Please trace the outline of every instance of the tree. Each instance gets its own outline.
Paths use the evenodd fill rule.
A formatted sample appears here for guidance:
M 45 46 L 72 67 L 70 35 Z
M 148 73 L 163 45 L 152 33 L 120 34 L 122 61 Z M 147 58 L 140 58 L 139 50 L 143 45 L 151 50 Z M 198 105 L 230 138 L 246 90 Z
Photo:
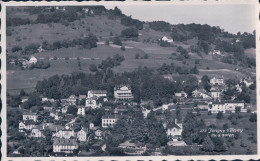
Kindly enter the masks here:
M 182 134 L 183 140 L 184 140 L 186 144 L 190 145 L 194 143 L 198 143 L 199 144 L 203 143 L 204 138 L 206 137 L 206 133 L 200 133 L 201 129 L 205 129 L 206 126 L 203 120 L 201 119 L 200 119 L 191 112 L 188 112 L 185 117 L 184 121 L 183 122 L 183 129 Z
M 121 50 L 124 51 L 125 51 L 125 46 L 121 46 Z
M 70 105 L 69 107 L 68 105 L 67 114 L 71 114 L 75 116 L 77 116 L 77 107 L 72 105 Z
M 117 37 L 114 37 L 113 42 L 113 44 L 121 46 L 122 44 L 122 43 L 119 37 L 115 36 Z
M 176 119 L 179 121 L 181 121 L 181 109 L 178 105 L 176 108 Z
M 140 54 L 138 52 L 135 56 L 135 59 L 139 59 L 140 58 Z
M 207 135 L 208 136 L 204 139 L 203 146 L 203 150 L 207 152 L 212 152 L 214 149 L 214 145 L 210 137 Z
M 256 113 L 252 113 L 250 116 L 249 121 L 253 122 L 257 122 L 257 114 Z
M 138 30 L 134 28 L 129 28 L 122 30 L 121 35 L 121 36 L 127 38 L 131 38 L 138 37 Z
M 223 112 L 218 112 L 217 116 L 215 117 L 218 119 L 223 119 L 224 117 Z
M 91 72 L 95 72 L 98 71 L 97 66 L 94 64 L 90 64 L 89 69 Z

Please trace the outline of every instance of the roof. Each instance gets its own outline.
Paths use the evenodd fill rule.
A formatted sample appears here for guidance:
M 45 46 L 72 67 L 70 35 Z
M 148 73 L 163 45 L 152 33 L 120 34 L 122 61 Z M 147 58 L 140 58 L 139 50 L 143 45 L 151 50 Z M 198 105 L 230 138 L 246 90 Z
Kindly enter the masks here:
M 131 87 L 129 84 L 123 85 L 125 84 L 119 84 L 121 85 L 117 85 L 113 88 L 116 90 L 120 90 L 121 87 L 127 87 L 130 91 Z
M 118 119 L 120 117 L 117 115 L 106 115 L 102 116 L 102 119 Z
M 62 145 L 71 146 L 75 146 L 79 144 L 77 142 L 76 139 L 72 139 L 58 138 L 55 137 L 53 140 L 53 145 Z
M 79 95 L 79 99 L 82 99 L 86 98 L 86 95 Z
M 61 130 L 63 127 L 59 125 L 56 125 L 52 123 L 51 122 L 48 126 L 48 128 L 52 131 L 56 131 L 57 128 L 57 131 Z
M 168 129 L 174 128 L 181 129 L 181 128 L 172 121 L 168 123 L 167 126 Z
M 26 125 L 34 125 L 36 123 L 32 120 L 24 120 L 26 121 L 21 121 Z
M 107 94 L 107 91 L 105 90 L 90 90 L 89 92 L 93 94 Z
M 37 113 L 30 112 L 27 112 L 23 113 L 23 115 L 37 115 Z
M 207 103 L 203 102 L 198 102 L 197 105 L 209 105 Z

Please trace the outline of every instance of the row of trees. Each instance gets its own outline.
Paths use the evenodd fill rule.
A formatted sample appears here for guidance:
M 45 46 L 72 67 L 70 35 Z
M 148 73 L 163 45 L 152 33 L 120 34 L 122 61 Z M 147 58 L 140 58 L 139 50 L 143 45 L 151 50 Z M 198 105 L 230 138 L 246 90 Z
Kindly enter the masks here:
M 182 74 L 198 74 L 199 72 L 199 70 L 198 70 L 196 65 L 193 67 L 189 69 L 185 67 L 177 66 L 174 65 L 174 63 L 172 63 L 169 65 L 165 63 L 162 66 L 157 69 L 157 70 L 159 73 L 160 74 L 171 74 L 175 73 Z

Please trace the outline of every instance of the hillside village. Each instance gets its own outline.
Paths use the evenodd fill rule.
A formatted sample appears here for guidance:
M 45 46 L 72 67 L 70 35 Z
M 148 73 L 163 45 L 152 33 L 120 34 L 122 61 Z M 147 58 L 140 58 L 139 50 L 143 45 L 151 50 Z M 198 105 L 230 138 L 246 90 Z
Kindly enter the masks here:
M 102 6 L 90 6 L 88 7 L 40 7 L 8 8 L 17 14 L 10 15 L 7 25 L 7 126 L 7 152 L 9 156 L 103 156 L 190 155 L 255 154 L 257 142 L 256 127 L 256 103 L 255 54 L 255 33 L 245 33 L 231 34 L 217 27 L 196 24 L 184 25 L 172 25 L 163 21 L 142 22 L 125 15 L 117 7 L 109 10 Z M 33 29 L 40 27 L 46 32 L 39 36 Z M 38 36 L 30 38 L 17 31 L 24 31 Z M 26 18 L 20 18 L 14 17 L 23 12 Z M 52 16 L 56 16 L 56 20 L 50 20 Z M 220 134 L 218 130 L 225 130 Z M 71 35 L 65 33 L 69 31 Z

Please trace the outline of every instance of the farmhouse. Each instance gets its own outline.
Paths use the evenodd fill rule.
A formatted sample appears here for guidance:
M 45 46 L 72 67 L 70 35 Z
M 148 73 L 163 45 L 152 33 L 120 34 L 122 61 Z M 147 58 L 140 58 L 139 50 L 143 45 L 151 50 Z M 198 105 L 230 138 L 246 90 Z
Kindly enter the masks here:
M 213 85 L 223 85 L 224 84 L 224 80 L 223 76 L 221 77 L 214 77 L 210 79 L 210 84 Z
M 99 98 L 100 97 L 107 97 L 107 91 L 105 90 L 92 90 L 88 91 L 88 98 L 94 97 L 95 96 Z
M 81 130 L 77 132 L 77 139 L 80 141 L 86 141 L 87 139 L 88 129 L 82 127 L 82 129 Z
M 116 115 L 104 115 L 106 116 L 102 116 L 102 126 L 103 128 L 112 127 L 115 125 L 118 119 L 118 116 Z
M 175 95 L 177 97 L 182 97 L 187 98 L 187 93 L 183 91 L 179 92 L 176 92 Z
M 114 90 L 114 97 L 119 100 L 124 100 L 133 99 L 133 95 L 132 94 L 130 85 L 119 85 L 115 87 Z
M 78 149 L 78 144 L 76 140 L 77 139 L 72 139 L 58 138 L 54 138 L 53 141 L 53 152 L 57 153 L 61 152 L 66 153 L 73 153 L 74 150 Z
M 197 89 L 193 91 L 192 94 L 193 97 L 196 98 L 211 99 L 211 95 L 210 97 L 205 90 L 204 90 Z
M 37 114 L 35 113 L 24 113 L 23 116 L 23 121 L 28 120 L 33 120 L 35 123 L 37 120 Z
M 168 38 L 165 36 L 162 38 L 160 39 L 169 43 L 172 43 L 173 41 L 173 40 Z
M 29 64 L 36 64 L 37 62 L 37 58 L 33 56 L 31 56 L 29 60 Z

